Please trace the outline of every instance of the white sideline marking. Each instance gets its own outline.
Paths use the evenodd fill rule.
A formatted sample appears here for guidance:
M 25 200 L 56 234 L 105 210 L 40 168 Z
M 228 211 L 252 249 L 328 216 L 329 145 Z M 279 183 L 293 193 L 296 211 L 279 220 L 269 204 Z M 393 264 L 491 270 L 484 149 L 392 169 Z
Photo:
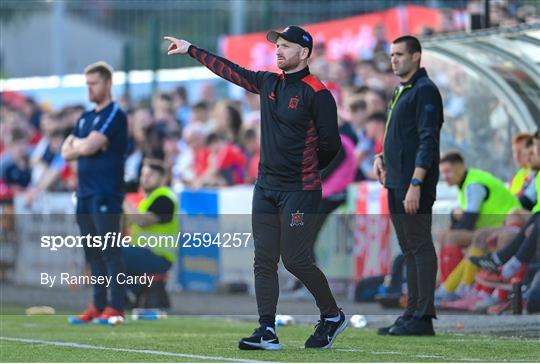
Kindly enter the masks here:
M 401 352 L 393 351 L 373 351 L 358 349 L 336 349 L 337 351 L 346 352 L 358 352 L 377 355 L 403 355 L 416 358 L 440 359 L 449 359 L 447 356 L 441 355 L 414 354 L 406 354 Z M 481 359 L 471 358 L 462 358 L 460 359 L 456 359 L 456 361 L 466 361 L 470 362 L 475 361 L 481 361 Z
M 0 336 L 0 340 L 35 344 L 39 344 L 62 347 L 70 347 L 84 349 L 106 350 L 120 352 L 125 352 L 164 356 L 179 357 L 195 359 L 236 362 L 253 363 L 259 363 L 264 362 L 249 359 L 231 358 L 216 356 L 209 356 L 189 354 L 150 350 L 139 349 L 117 348 L 108 347 L 84 344 L 73 342 L 65 342 L 49 341 L 34 339 L 17 338 Z

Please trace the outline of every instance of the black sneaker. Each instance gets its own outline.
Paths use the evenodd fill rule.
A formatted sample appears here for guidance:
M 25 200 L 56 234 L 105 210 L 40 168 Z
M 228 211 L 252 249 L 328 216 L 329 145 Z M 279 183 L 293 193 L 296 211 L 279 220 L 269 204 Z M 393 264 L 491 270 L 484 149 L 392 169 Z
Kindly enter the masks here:
M 426 319 L 422 318 L 418 319 L 414 318 L 407 321 L 400 326 L 394 327 L 389 330 L 389 335 L 394 336 L 434 336 L 435 334 L 433 327 L 432 318 Z
M 497 272 L 499 266 L 493 259 L 491 254 L 488 254 L 481 257 L 469 257 L 469 260 L 475 265 L 483 269 L 488 270 L 495 272 Z
M 253 333 L 250 337 L 242 338 L 239 342 L 239 349 L 244 350 L 281 350 L 282 348 L 276 335 L 269 330 L 264 327 L 260 327 L 255 329 Z
M 348 323 L 348 319 L 341 310 L 339 312 L 340 318 L 338 322 L 334 322 L 325 320 L 322 316 L 315 328 L 315 332 L 309 337 L 305 343 L 305 348 L 314 348 L 329 349 L 337 337 L 346 327 Z
M 409 316 L 399 316 L 393 324 L 389 326 L 380 328 L 377 330 L 377 334 L 383 336 L 389 335 L 389 332 L 392 328 L 401 326 L 411 319 L 411 317 Z

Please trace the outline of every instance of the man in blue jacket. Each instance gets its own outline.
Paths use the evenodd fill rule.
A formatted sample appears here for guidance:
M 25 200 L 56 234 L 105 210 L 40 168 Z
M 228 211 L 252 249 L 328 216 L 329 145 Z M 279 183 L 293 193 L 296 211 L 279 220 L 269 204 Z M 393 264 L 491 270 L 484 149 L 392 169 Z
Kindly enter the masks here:
M 434 303 L 434 295 L 437 267 L 437 258 L 431 234 L 432 214 L 432 206 L 436 197 L 436 187 L 439 176 L 439 146 L 440 132 L 443 122 L 443 113 L 442 100 L 437 87 L 429 78 L 425 69 L 420 67 L 421 55 L 421 44 L 414 36 L 405 36 L 395 39 L 391 46 L 391 61 L 394 74 L 400 78 L 401 83 L 394 91 L 388 111 L 383 153 L 376 158 L 373 169 L 380 181 L 388 190 L 388 203 L 392 221 L 406 262 L 408 295 L 407 307 L 403 315 L 399 317 L 392 326 L 379 329 L 380 335 L 434 335 L 432 319 L 436 317 Z

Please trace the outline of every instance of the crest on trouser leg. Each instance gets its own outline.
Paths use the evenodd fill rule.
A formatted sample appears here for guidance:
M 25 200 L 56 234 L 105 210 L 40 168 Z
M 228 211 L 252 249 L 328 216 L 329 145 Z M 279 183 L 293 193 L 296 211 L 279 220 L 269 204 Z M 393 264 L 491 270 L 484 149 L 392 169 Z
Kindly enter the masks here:
M 296 226 L 302 226 L 304 225 L 303 218 L 304 213 L 300 213 L 298 210 L 296 213 L 291 213 L 291 221 L 290 225 L 291 227 Z

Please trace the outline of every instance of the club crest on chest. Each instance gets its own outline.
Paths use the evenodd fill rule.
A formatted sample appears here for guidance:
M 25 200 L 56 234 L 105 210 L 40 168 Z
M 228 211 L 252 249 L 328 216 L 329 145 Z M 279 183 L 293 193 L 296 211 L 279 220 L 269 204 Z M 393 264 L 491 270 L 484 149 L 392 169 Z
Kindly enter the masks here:
M 297 109 L 298 107 L 299 102 L 299 98 L 297 96 L 290 98 L 288 108 L 291 109 Z

